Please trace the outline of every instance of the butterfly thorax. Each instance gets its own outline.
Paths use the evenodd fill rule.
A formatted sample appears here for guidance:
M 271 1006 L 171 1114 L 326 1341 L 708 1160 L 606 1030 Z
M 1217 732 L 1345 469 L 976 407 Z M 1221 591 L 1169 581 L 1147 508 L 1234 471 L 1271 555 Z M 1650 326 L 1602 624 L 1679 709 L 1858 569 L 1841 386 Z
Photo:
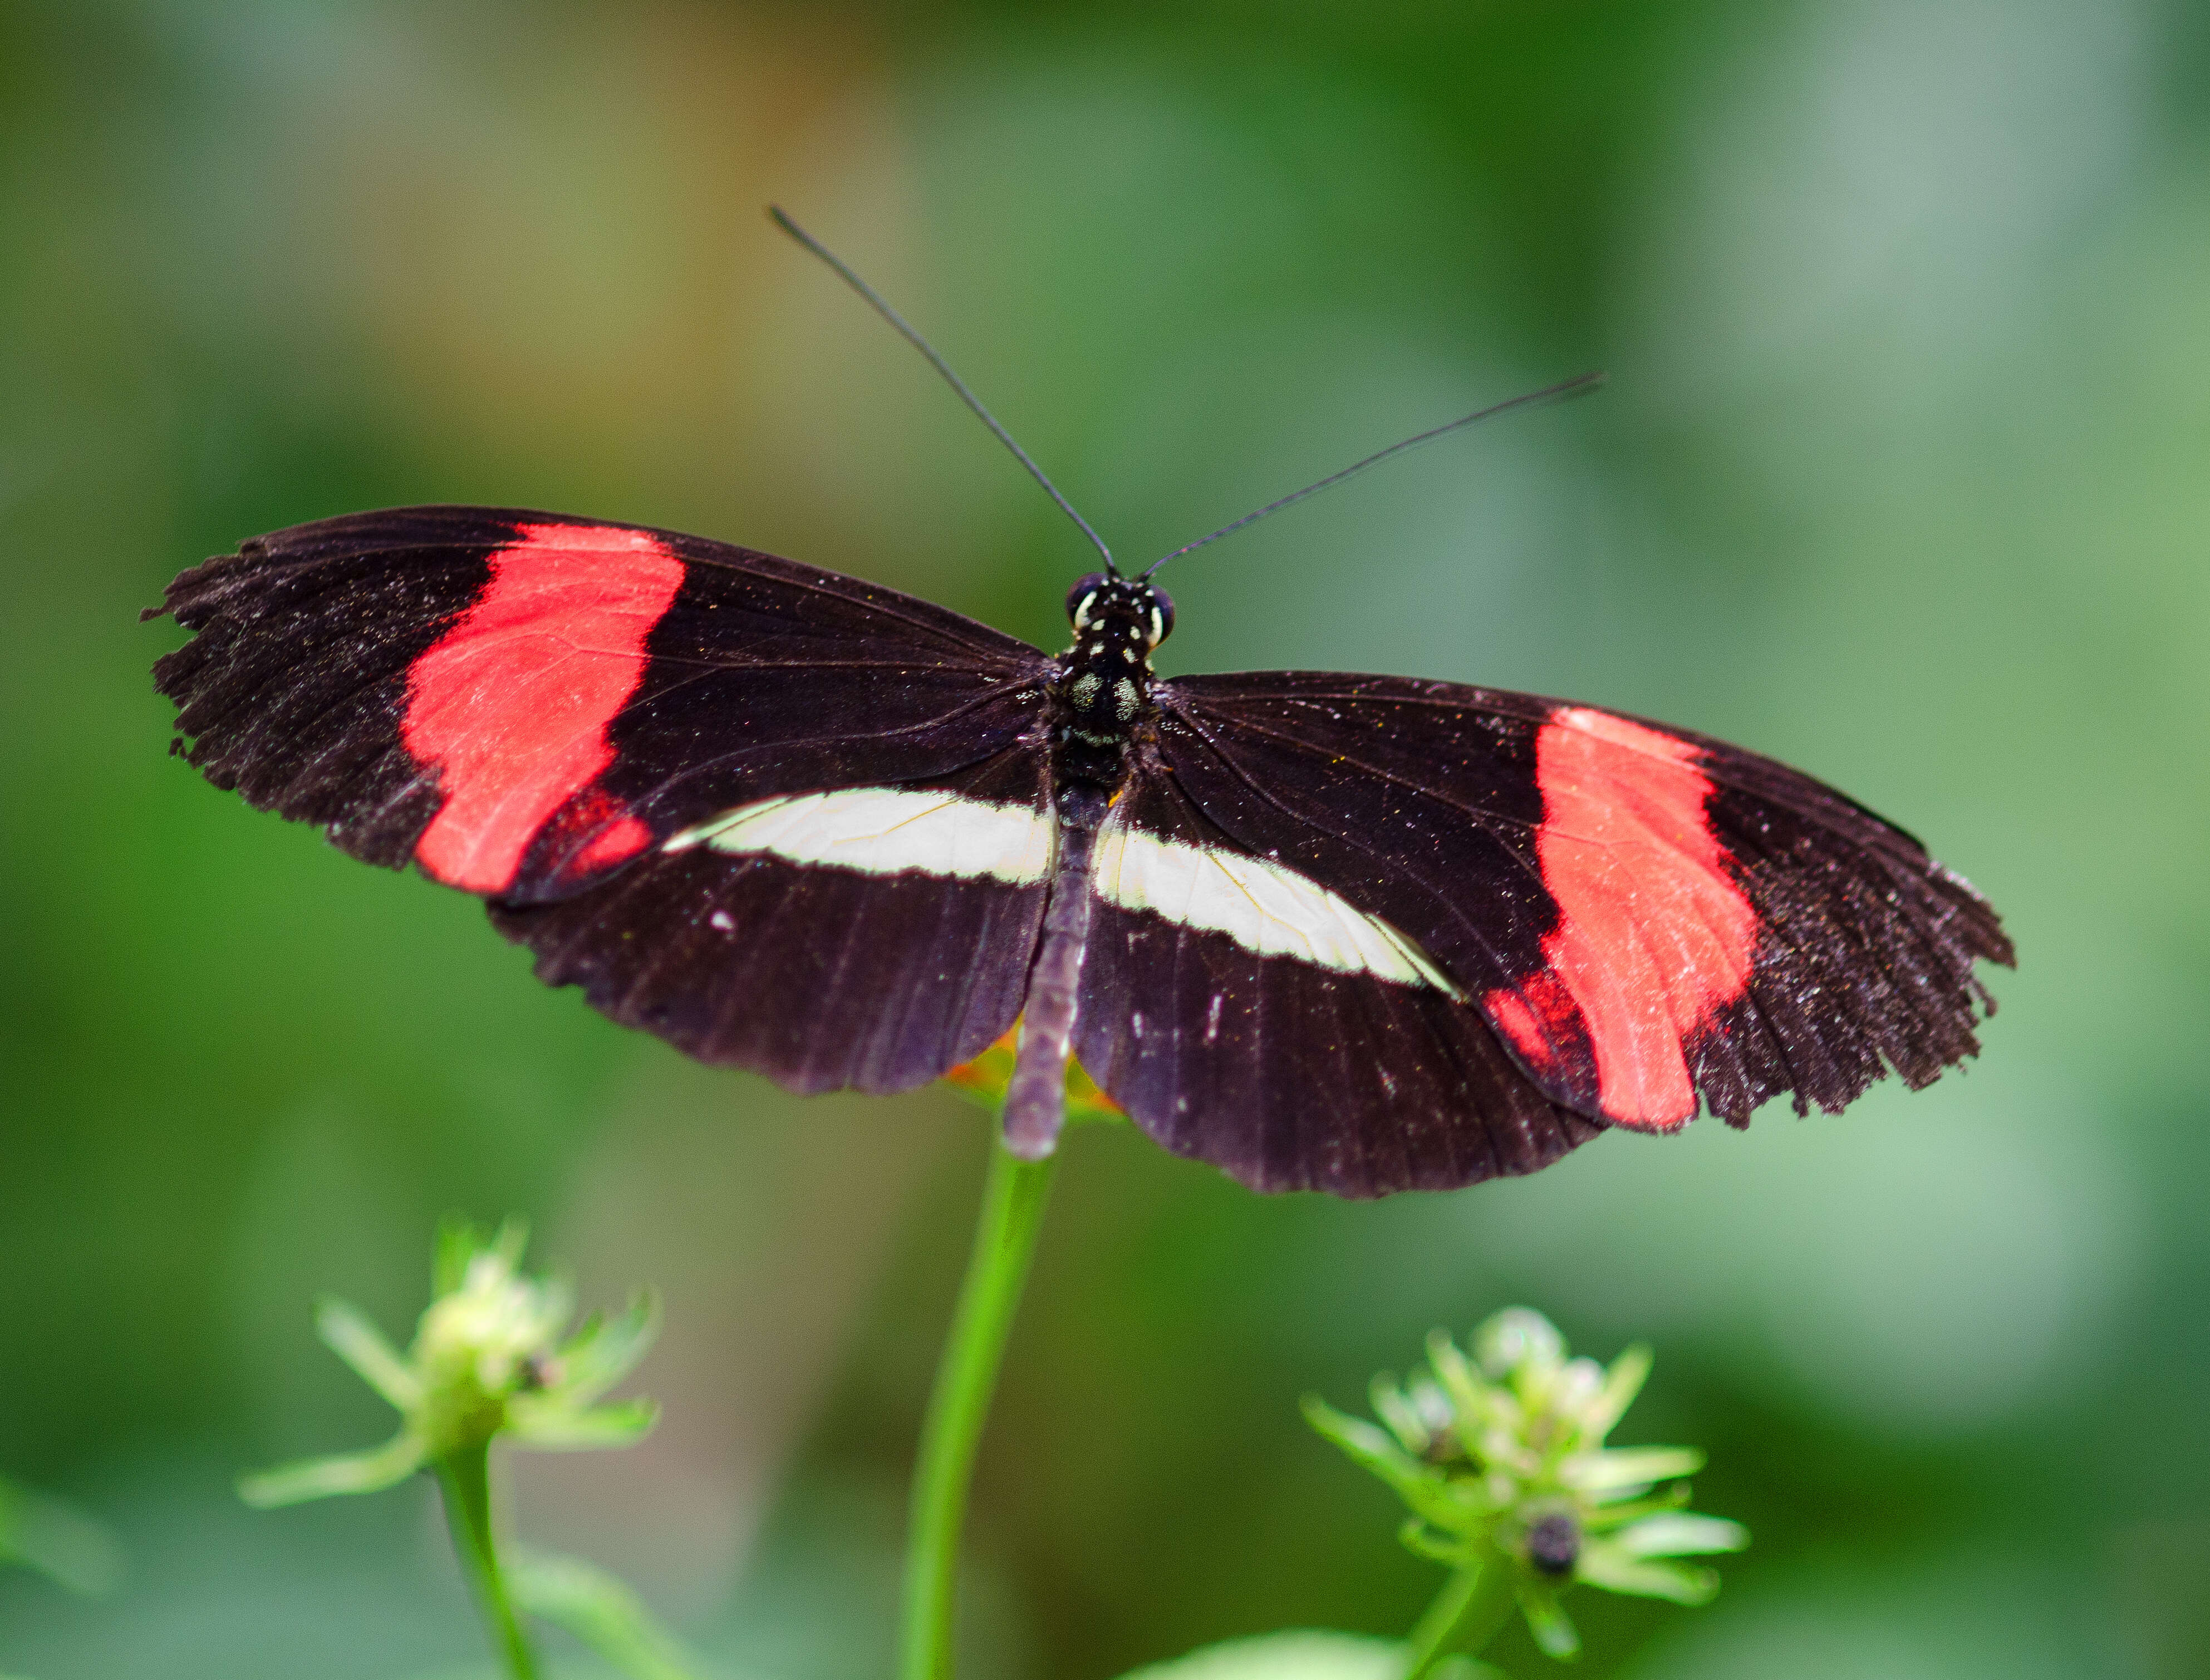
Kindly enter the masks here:
M 1106 814 L 1129 774 L 1132 744 L 1151 710 L 1150 654 L 1172 629 L 1172 602 L 1162 592 L 1141 581 L 1099 572 L 1078 581 L 1066 601 L 1075 640 L 1059 660 L 1050 709 L 1051 764 L 1057 825 L 1053 866 L 1036 953 L 1029 969 L 1014 1064 L 1003 1108 L 1004 1146 L 1019 1158 L 1036 1160 L 1051 1152 L 1063 1121 L 1065 1085 L 1093 906 L 1092 860 Z
M 1094 826 L 1126 777 L 1128 752 L 1135 730 L 1150 711 L 1150 652 L 1172 631 L 1173 610 L 1170 597 L 1147 583 L 1094 574 L 1078 582 L 1067 600 L 1075 640 L 1059 661 L 1060 674 L 1054 690 L 1053 740 L 1054 781 L 1061 817 L 1080 826 Z

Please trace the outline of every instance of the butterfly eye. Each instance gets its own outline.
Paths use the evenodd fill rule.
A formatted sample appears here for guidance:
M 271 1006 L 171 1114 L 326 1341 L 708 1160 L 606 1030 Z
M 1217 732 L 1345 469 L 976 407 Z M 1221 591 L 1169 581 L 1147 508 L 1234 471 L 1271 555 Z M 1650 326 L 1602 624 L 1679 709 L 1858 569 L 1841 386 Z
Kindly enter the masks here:
M 1174 608 L 1171 595 L 1153 585 L 1150 589 L 1150 616 L 1151 640 L 1154 646 L 1162 643 L 1172 633 L 1174 623 Z
M 1066 601 L 1067 615 L 1077 630 L 1087 628 L 1085 614 L 1093 603 L 1095 596 L 1110 580 L 1104 572 L 1094 572 L 1081 577 L 1070 590 Z

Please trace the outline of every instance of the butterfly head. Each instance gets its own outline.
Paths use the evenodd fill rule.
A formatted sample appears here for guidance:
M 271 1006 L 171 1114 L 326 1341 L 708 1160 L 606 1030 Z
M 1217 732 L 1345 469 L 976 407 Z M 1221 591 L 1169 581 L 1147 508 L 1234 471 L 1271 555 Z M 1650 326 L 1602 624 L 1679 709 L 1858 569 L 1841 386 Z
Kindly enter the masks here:
M 1144 581 L 1104 571 L 1087 575 L 1076 583 L 1067 597 L 1067 613 L 1074 632 L 1073 644 L 1060 661 L 1057 773 L 1063 783 L 1086 786 L 1101 797 L 1119 787 L 1126 776 L 1126 754 L 1133 732 L 1150 710 L 1150 653 L 1173 628 L 1173 604 L 1165 593 Z
M 1132 642 L 1144 655 L 1167 638 L 1174 626 L 1174 604 L 1167 592 L 1144 580 L 1095 571 L 1080 578 L 1069 592 L 1066 608 L 1077 636 L 1077 648 L 1090 641 Z

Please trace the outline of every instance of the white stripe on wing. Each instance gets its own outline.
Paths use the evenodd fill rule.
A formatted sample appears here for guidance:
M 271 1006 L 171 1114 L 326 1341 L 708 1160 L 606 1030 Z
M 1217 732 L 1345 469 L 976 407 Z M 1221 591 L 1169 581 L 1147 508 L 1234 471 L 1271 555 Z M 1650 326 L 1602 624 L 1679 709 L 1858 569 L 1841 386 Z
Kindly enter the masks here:
M 1399 983 L 1428 986 L 1458 999 L 1464 995 L 1408 936 L 1295 871 L 1265 859 L 1173 841 L 1115 822 L 1101 834 L 1096 855 L 1094 891 L 1105 901 L 1125 909 L 1150 911 L 1186 926 L 1221 933 L 1259 956 L 1280 956 L 1338 971 L 1368 974 Z
M 1048 816 L 1031 806 L 982 801 L 944 790 L 861 787 L 769 799 L 726 811 L 668 839 L 662 849 L 674 852 L 701 845 L 731 855 L 764 853 L 792 861 L 886 874 L 912 872 L 949 877 L 991 878 L 1018 885 L 1042 882 L 1051 871 L 1055 829 Z

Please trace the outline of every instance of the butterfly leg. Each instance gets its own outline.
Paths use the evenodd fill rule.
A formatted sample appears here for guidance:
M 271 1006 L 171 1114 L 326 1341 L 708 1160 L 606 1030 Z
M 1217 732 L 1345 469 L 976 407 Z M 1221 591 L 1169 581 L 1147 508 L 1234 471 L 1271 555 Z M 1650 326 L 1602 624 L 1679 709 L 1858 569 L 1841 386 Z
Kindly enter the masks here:
M 1091 872 L 1096 831 L 1094 827 L 1062 822 L 1059 834 L 1060 850 L 1037 952 L 1030 970 L 1014 1067 L 1002 1115 L 1005 1148 L 1017 1158 L 1037 1161 L 1053 1153 L 1064 1121 L 1065 1083 L 1079 984 L 1091 922 Z

